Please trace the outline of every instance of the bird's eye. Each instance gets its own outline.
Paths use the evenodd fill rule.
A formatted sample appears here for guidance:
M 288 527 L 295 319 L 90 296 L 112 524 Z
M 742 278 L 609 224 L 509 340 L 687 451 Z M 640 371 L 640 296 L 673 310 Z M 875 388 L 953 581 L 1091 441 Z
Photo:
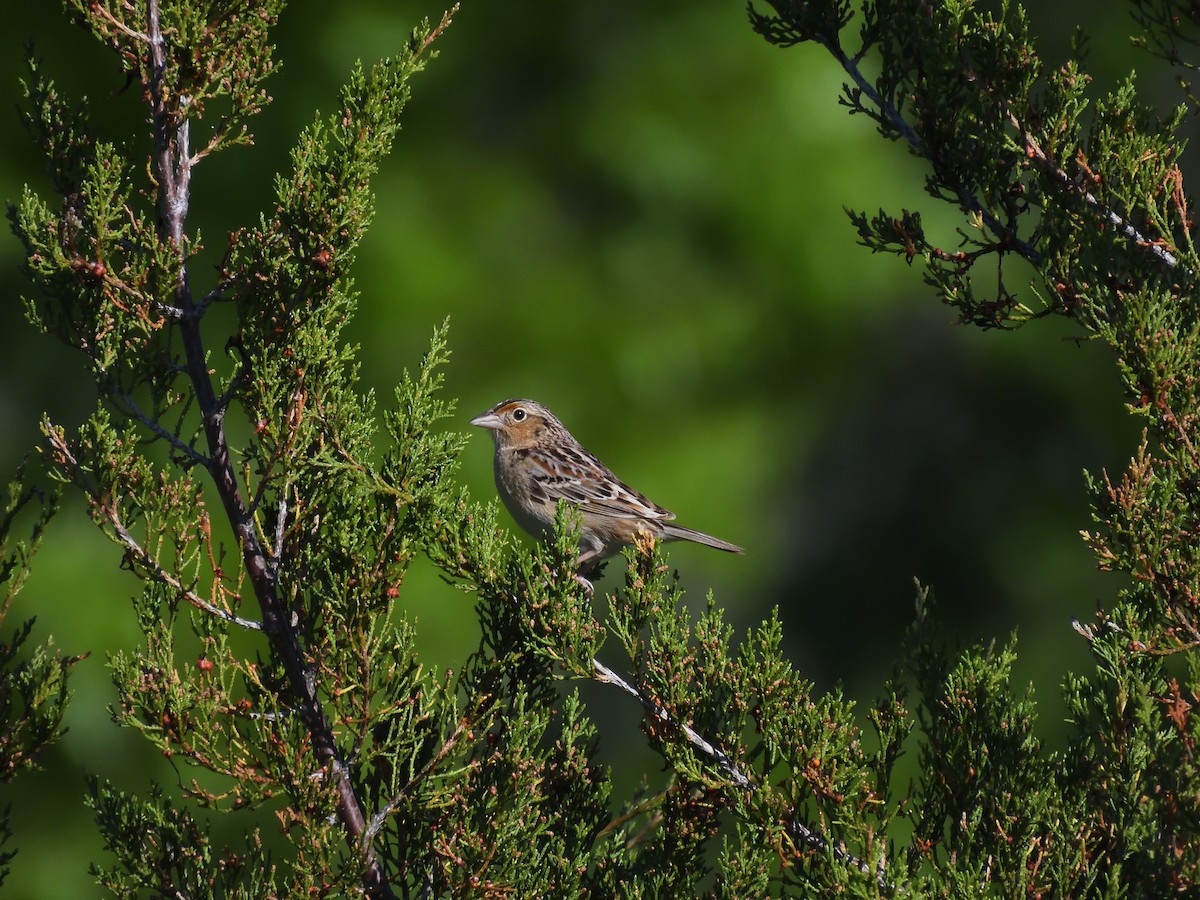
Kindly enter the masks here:
M 516 408 L 511 414 L 513 421 L 520 422 L 524 420 L 527 416 L 526 410 L 522 408 Z

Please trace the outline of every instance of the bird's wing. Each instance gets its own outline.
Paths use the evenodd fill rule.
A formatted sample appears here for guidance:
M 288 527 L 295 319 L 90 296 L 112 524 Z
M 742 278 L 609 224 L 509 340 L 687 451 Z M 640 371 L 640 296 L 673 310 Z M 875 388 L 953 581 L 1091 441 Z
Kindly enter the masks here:
M 586 507 L 590 514 L 610 516 L 617 518 L 636 518 L 667 521 L 675 519 L 674 514 L 652 502 L 643 495 L 622 482 L 592 454 L 581 447 L 557 447 L 552 454 L 541 452 L 531 454 L 530 459 L 535 465 L 534 481 L 542 499 L 555 504 L 560 499 Z

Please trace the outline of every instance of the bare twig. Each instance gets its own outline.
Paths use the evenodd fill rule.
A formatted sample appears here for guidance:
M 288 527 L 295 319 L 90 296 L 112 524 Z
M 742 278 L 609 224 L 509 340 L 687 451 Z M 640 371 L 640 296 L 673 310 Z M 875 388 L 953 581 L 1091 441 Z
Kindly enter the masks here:
M 1090 642 L 1094 643 L 1097 638 L 1096 632 L 1092 626 L 1081 624 L 1077 618 L 1072 618 L 1071 625 L 1074 630 Z M 1117 633 L 1124 633 L 1120 625 L 1105 616 L 1102 620 L 1103 626 L 1110 631 Z
M 222 620 L 253 630 L 265 630 L 262 623 L 237 616 L 212 604 L 187 587 L 179 577 L 165 569 L 129 532 L 114 502 L 103 497 L 97 487 L 80 474 L 80 466 L 69 446 L 56 431 L 48 434 L 48 440 L 63 464 L 72 468 L 76 473 L 74 480 L 94 504 L 110 527 L 118 542 L 126 548 L 126 555 L 129 560 L 143 569 L 155 580 L 176 590 L 187 603 Z
M 141 42 L 147 42 L 149 39 L 147 35 L 143 33 L 135 31 L 113 16 L 111 12 L 105 8 L 103 4 L 96 3 L 91 5 L 90 10 L 95 14 L 106 20 L 117 30 L 136 41 Z
M 271 563 L 274 570 L 276 581 L 278 578 L 278 573 L 282 563 L 283 550 L 288 507 L 286 495 L 290 485 L 285 485 L 282 496 L 278 504 L 274 545 Z
M 101 279 L 106 288 L 114 288 L 122 294 L 128 297 L 133 301 L 151 309 L 167 319 L 176 319 L 182 316 L 182 310 L 177 307 L 162 302 L 150 296 L 146 292 L 139 290 L 122 279 L 109 272 L 102 275 Z M 129 312 L 128 307 L 120 302 L 110 294 L 108 294 L 115 304 L 124 311 Z
M 179 578 L 165 569 L 137 541 L 126 528 L 112 502 L 100 504 L 106 519 L 120 543 L 126 547 L 126 555 L 139 566 L 148 572 L 154 579 L 176 590 L 183 599 L 193 606 L 215 617 L 248 629 L 261 631 L 265 628 L 261 622 L 243 618 L 220 608 L 205 600 L 193 591 L 185 586 Z
M 283 710 L 285 711 L 263 713 L 234 711 L 234 714 L 239 715 L 250 720 L 257 720 L 273 722 L 280 721 L 290 718 L 296 715 L 296 710 Z
M 1079 197 L 1119 231 L 1139 246 L 1147 249 L 1170 267 L 1178 266 L 1178 258 L 1159 243 L 1144 236 L 1133 226 L 1103 204 L 1088 190 L 1080 184 L 1076 183 L 1056 161 L 1047 156 L 1034 136 L 1024 128 L 1015 115 L 1010 111 L 1009 120 L 1021 135 L 1030 156 L 1036 159 L 1059 182 L 1076 193 Z
M 789 824 L 790 830 L 806 844 L 815 850 L 822 852 L 830 852 L 840 863 L 857 869 L 865 875 L 872 874 L 872 866 L 866 861 L 849 852 L 842 846 L 811 830 L 798 819 L 793 819 Z M 881 856 L 877 865 L 874 869 L 875 880 L 880 889 L 890 893 L 896 888 L 889 883 L 886 877 L 885 857 Z
M 153 304 L 154 309 L 165 318 L 172 319 L 178 319 L 183 317 L 183 310 L 173 306 L 155 301 Z
M 693 746 L 715 761 L 737 787 L 751 790 L 755 785 L 724 752 L 717 748 L 701 736 L 685 723 L 675 721 L 667 710 L 645 695 L 615 672 L 603 664 L 596 658 L 592 662 L 596 675 L 596 680 L 602 683 L 615 685 L 634 697 L 654 718 L 678 729 Z
M 202 317 L 209 306 L 221 299 L 224 295 L 233 285 L 232 280 L 227 279 L 221 281 L 211 290 L 198 300 L 196 300 L 188 314 L 193 317 Z M 180 311 L 180 315 L 184 314 Z
M 153 432 L 156 436 L 165 441 L 174 449 L 185 456 L 195 465 L 207 468 L 209 460 L 192 446 L 184 441 L 176 434 L 163 427 L 159 421 L 146 414 L 132 397 L 125 393 L 119 393 L 114 395 L 126 408 L 126 412 Z

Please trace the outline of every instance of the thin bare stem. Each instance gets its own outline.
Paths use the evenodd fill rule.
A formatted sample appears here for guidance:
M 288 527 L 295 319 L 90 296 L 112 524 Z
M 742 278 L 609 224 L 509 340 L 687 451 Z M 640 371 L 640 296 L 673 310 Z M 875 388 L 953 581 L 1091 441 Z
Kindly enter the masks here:
M 467 729 L 467 719 L 460 720 L 454 731 L 439 749 L 433 758 L 392 798 L 388 802 L 371 820 L 362 838 L 364 847 L 370 844 L 386 822 L 410 791 L 414 787 L 436 769 L 455 746 Z
M 596 680 L 602 683 L 615 685 L 634 697 L 654 718 L 678 729 L 693 746 L 715 761 L 737 787 L 751 790 L 755 785 L 736 765 L 726 754 L 701 736 L 686 723 L 675 721 L 667 710 L 645 695 L 623 678 L 597 659 L 593 659 L 592 663 L 596 674 Z
M 1178 258 L 1159 243 L 1148 238 L 1142 234 L 1132 225 L 1106 206 L 1083 186 L 1075 182 L 1057 162 L 1047 156 L 1034 136 L 1024 129 L 1017 117 L 1010 110 L 1008 118 L 1021 135 L 1028 153 L 1042 165 L 1055 179 L 1078 195 L 1083 201 L 1120 232 L 1139 246 L 1148 250 L 1169 266 L 1174 267 L 1178 265 Z
M 185 586 L 179 578 L 162 567 L 137 541 L 126 528 L 113 504 L 102 504 L 101 508 L 107 521 L 121 544 L 126 547 L 127 557 L 136 565 L 148 572 L 153 579 L 176 590 L 183 599 L 194 607 L 223 620 L 251 630 L 263 630 L 263 624 L 257 621 L 246 619 L 221 609 L 203 598 Z
M 96 3 L 91 7 L 91 11 L 105 19 L 109 24 L 117 30 L 136 41 L 143 42 L 147 42 L 149 39 L 148 35 L 134 30 L 130 28 L 122 22 L 113 16 L 111 12 L 105 8 L 103 4 Z
M 126 412 L 150 430 L 159 438 L 165 441 L 174 449 L 185 456 L 192 464 L 207 468 L 210 460 L 177 435 L 162 426 L 160 422 L 146 414 L 131 396 L 125 393 L 120 393 L 113 395 L 126 407 Z
M 283 495 L 278 504 L 274 545 L 271 563 L 277 580 L 282 561 L 286 523 L 288 514 L 287 493 L 290 486 L 285 484 Z
M 102 497 L 97 487 L 81 475 L 76 475 L 76 482 L 100 512 L 119 544 L 126 548 L 126 555 L 132 564 L 142 569 L 153 579 L 177 591 L 181 598 L 194 607 L 223 620 L 251 630 L 265 630 L 262 623 L 240 617 L 209 602 L 187 587 L 179 577 L 162 567 L 154 556 L 139 543 L 129 531 L 114 503 Z M 62 460 L 76 472 L 82 469 L 67 443 L 56 433 L 50 433 L 49 438 L 51 445 Z
M 229 280 L 224 280 L 198 300 L 194 301 L 193 306 L 189 313 L 192 317 L 201 317 L 211 304 L 221 299 L 232 286 L 233 282 Z M 184 314 L 180 311 L 178 317 Z

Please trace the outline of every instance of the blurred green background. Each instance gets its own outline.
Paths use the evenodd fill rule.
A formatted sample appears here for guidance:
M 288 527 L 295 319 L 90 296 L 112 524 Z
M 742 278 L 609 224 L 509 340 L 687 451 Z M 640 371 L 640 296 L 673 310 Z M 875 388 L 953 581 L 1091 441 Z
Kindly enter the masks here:
M 921 165 L 836 104 L 842 75 L 818 48 L 773 49 L 752 33 L 740 2 L 580 2 L 561 6 L 467 2 L 415 86 L 400 141 L 377 182 L 377 217 L 353 271 L 362 301 L 349 335 L 360 344 L 364 381 L 386 404 L 404 367 L 415 367 L 435 325 L 449 314 L 454 362 L 447 372 L 448 394 L 460 399 L 460 423 L 509 395 L 540 399 L 624 478 L 694 526 L 745 546 L 741 558 L 681 545 L 670 553 L 695 606 L 710 588 L 740 631 L 781 607 L 792 662 L 823 691 L 839 683 L 864 704 L 880 693 L 913 612 L 914 576 L 935 589 L 941 620 L 963 642 L 1020 634 L 1020 678 L 1034 683 L 1041 703 L 1040 733 L 1051 747 L 1065 734 L 1057 684 L 1090 661 L 1069 620 L 1112 598 L 1120 582 L 1098 574 L 1077 532 L 1090 525 L 1082 471 L 1123 467 L 1138 437 L 1106 350 L 1066 340 L 1077 332 L 1059 322 L 1039 322 L 1014 335 L 957 328 L 914 269 L 857 247 L 843 208 L 920 208 L 948 246 L 958 217 L 923 196 Z M 7 625 L 36 614 L 35 638 L 92 656 L 77 668 L 67 737 L 47 756 L 45 769 L 8 787 L 20 849 L 8 887 L 12 897 L 98 896 L 86 862 L 103 857 L 90 815 L 80 803 L 86 770 L 143 793 L 149 778 L 186 779 L 109 721 L 106 654 L 141 642 L 127 601 L 138 585 L 118 567 L 120 552 L 89 525 L 78 497 L 70 495 Z M 282 68 L 270 85 L 275 101 L 254 128 L 256 144 L 208 159 L 195 171 L 191 217 L 211 249 L 191 278 L 203 293 L 227 231 L 250 221 L 271 202 L 271 178 L 315 108 L 327 114 L 352 63 L 394 53 L 420 16 L 438 17 L 442 7 L 405 1 L 336 5 L 300 0 L 287 8 L 276 40 Z M 0 239 L 0 327 L 9 335 L 0 365 L 0 471 L 9 473 L 35 438 L 41 412 L 74 426 L 96 402 L 79 358 L 23 323 L 19 242 Z M 103 136 L 146 153 L 142 111 L 108 55 L 42 0 L 18 0 L 0 40 L 0 96 L 9 111 L 20 95 L 22 44 L 28 35 L 63 89 L 88 100 Z M 1047 61 L 1061 61 L 1076 23 L 1086 10 L 1098 89 L 1108 89 L 1133 66 L 1157 73 L 1142 82 L 1162 105 L 1175 102 L 1167 72 L 1129 48 L 1126 3 L 1061 3 L 1035 16 Z M 458 668 L 478 639 L 471 601 L 421 564 L 401 596 L 431 665 Z M 639 713 L 621 697 L 591 688 L 585 693 L 602 727 L 604 760 L 629 767 L 622 784 L 660 767 L 651 755 L 630 756 Z M 0 149 L 0 195 L 16 199 L 24 182 L 49 195 L 48 181 L 14 114 L 8 113 Z M 492 498 L 490 440 L 479 432 L 468 447 L 461 476 L 477 497 Z M 1028 274 L 1014 263 L 1009 284 L 1022 287 Z

